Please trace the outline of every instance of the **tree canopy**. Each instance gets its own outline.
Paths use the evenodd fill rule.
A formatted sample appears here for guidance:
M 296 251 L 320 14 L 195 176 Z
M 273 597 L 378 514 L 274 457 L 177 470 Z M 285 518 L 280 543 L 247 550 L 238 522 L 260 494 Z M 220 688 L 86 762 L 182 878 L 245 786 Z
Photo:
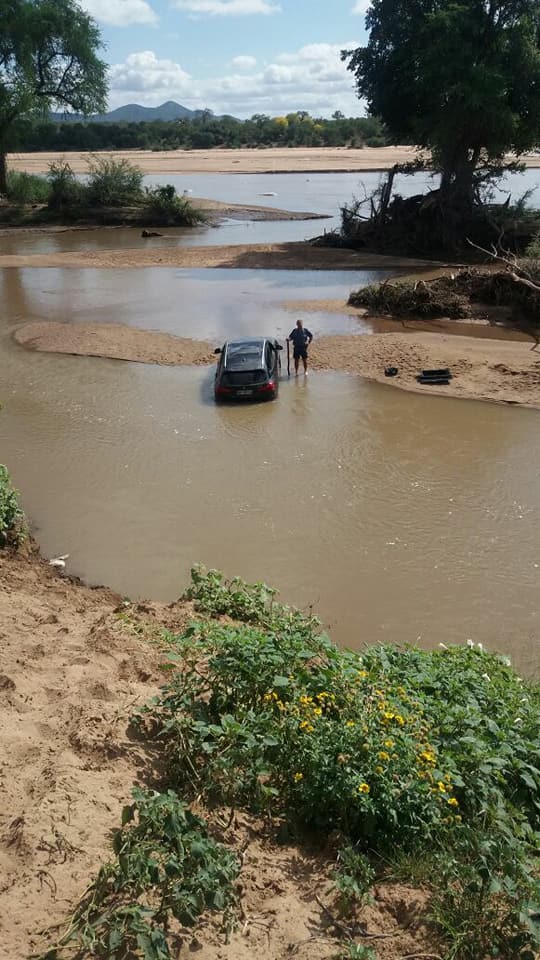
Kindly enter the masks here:
M 10 139 L 17 125 L 56 106 L 62 106 L 86 114 L 104 109 L 107 90 L 106 65 L 98 56 L 102 44 L 100 32 L 95 22 L 74 0 L 0 0 L 0 15 L 2 26 L 0 33 L 0 193 L 5 192 L 5 155 L 10 146 Z
M 369 36 L 366 46 L 342 53 L 355 77 L 359 96 L 366 99 L 370 113 L 382 119 L 393 142 L 408 142 L 431 151 L 435 168 L 442 173 L 441 190 L 452 191 L 457 199 L 471 201 L 475 174 L 479 167 L 487 171 L 503 163 L 507 151 L 518 155 L 540 143 L 540 3 L 536 0 L 374 0 L 365 18 Z

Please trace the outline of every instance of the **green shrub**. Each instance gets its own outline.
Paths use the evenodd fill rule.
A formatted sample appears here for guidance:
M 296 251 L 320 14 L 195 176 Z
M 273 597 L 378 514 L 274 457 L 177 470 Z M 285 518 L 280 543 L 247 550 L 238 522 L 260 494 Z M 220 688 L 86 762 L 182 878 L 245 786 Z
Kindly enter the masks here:
M 193 226 L 199 223 L 205 222 L 206 218 L 202 211 L 197 210 L 187 198 L 178 195 L 174 186 L 169 184 L 145 189 L 145 204 L 149 217 L 158 225 L 172 226 L 177 225 Z
M 43 204 L 47 203 L 49 195 L 49 185 L 44 177 L 27 173 L 22 171 L 16 171 L 12 170 L 8 172 L 7 183 L 7 198 L 11 203 L 23 206 L 34 203 L 39 204 Z
M 90 172 L 86 188 L 86 201 L 90 206 L 105 207 L 112 207 L 138 205 L 142 202 L 144 196 L 142 187 L 144 174 L 140 168 L 124 159 L 116 159 L 112 157 L 93 157 L 90 164 Z
M 370 901 L 370 889 L 375 879 L 375 870 L 366 856 L 360 853 L 353 847 L 346 844 L 339 853 L 338 860 L 338 868 L 335 874 L 335 884 L 338 891 L 341 912 L 346 914 L 353 905 L 361 905 Z
M 192 625 L 178 640 L 170 661 L 171 681 L 144 716 L 166 742 L 169 773 L 175 787 L 211 803 L 228 804 L 286 819 L 293 829 L 318 833 L 323 839 L 338 828 L 357 851 L 391 860 L 397 853 L 428 857 L 439 865 L 436 873 L 465 897 L 477 889 L 476 907 L 465 917 L 452 956 L 468 958 L 465 932 L 473 922 L 482 925 L 485 938 L 498 917 L 503 925 L 492 941 L 498 943 L 499 956 L 513 957 L 513 943 L 525 951 L 539 941 L 535 918 L 540 912 L 540 890 L 535 868 L 540 804 L 540 701 L 539 687 L 522 683 L 505 660 L 473 646 L 443 648 L 433 651 L 385 646 L 369 648 L 361 653 L 337 650 L 317 629 L 316 622 L 275 602 L 274 593 L 263 584 L 247 585 L 237 579 L 226 585 L 221 575 L 196 569 L 190 595 L 204 612 L 243 618 L 245 624 L 210 622 Z M 454 917 L 444 921 L 439 911 L 439 924 L 449 938 Z
M 525 257 L 534 260 L 540 260 L 540 234 L 537 234 L 531 241 L 528 245 L 525 250 Z
M 23 515 L 19 505 L 16 491 L 13 489 L 8 471 L 4 465 L 0 464 L 0 547 L 4 546 L 9 542 L 17 543 L 20 539 L 22 535 L 22 527 Z
M 115 960 L 124 960 L 128 957 L 143 957 L 147 960 L 170 960 L 169 927 L 174 918 L 183 926 L 192 927 L 204 910 L 224 911 L 234 901 L 235 893 L 233 885 L 239 870 L 238 862 L 232 854 L 209 837 L 205 823 L 192 813 L 172 790 L 162 794 L 136 789 L 133 793 L 134 803 L 123 810 L 122 827 L 113 834 L 114 860 L 103 866 L 70 920 L 69 928 L 54 950 L 52 956 L 94 956 Z
M 61 160 L 50 164 L 47 176 L 50 191 L 48 201 L 49 209 L 59 210 L 80 205 L 85 193 L 85 187 L 77 178 L 68 162 Z

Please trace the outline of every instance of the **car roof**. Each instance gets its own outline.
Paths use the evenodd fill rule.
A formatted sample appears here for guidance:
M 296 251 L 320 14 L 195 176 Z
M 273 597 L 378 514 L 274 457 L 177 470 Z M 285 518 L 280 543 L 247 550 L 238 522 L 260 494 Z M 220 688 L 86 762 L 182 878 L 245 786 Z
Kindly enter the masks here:
M 264 367 L 264 347 L 269 338 L 259 337 L 248 337 L 226 341 L 224 348 L 225 364 L 225 369 L 232 369 L 243 367 L 246 362 L 250 362 L 253 369 L 259 369 Z

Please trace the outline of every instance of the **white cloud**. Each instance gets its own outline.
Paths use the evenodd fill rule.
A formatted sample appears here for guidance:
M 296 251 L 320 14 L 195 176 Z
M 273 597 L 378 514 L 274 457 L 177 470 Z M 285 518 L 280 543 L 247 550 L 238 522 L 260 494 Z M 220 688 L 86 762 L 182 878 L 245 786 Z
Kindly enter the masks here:
M 371 5 L 371 0 L 357 0 L 351 12 L 353 14 L 365 14 Z
M 198 16 L 208 15 L 213 16 L 239 16 L 259 14 L 273 14 L 281 11 L 281 6 L 272 0 L 175 0 L 174 6 L 191 14 Z
M 114 94 L 115 105 L 127 103 L 126 94 L 131 101 L 136 95 L 138 102 L 145 104 L 150 102 L 158 104 L 167 99 L 174 99 L 190 93 L 192 86 L 190 75 L 182 69 L 180 65 L 170 60 L 157 58 L 152 50 L 129 54 L 124 63 L 111 66 L 109 73 L 110 87 Z
M 158 18 L 155 12 L 147 0 L 80 0 L 81 6 L 97 20 L 106 24 L 121 27 L 136 24 L 148 24 L 157 23 Z
M 340 58 L 341 49 L 358 47 L 358 41 L 353 40 L 339 44 L 310 44 L 293 53 L 289 52 L 276 56 L 274 61 L 259 68 L 254 58 L 236 56 L 230 73 L 212 78 L 207 75 L 200 79 L 189 76 L 178 63 L 168 60 L 159 60 L 152 51 L 131 54 L 124 63 L 113 66 L 110 71 L 111 89 L 110 106 L 115 107 L 130 101 L 155 106 L 168 99 L 176 100 L 193 109 L 209 108 L 218 114 L 229 113 L 240 118 L 248 117 L 256 113 L 281 114 L 305 109 L 313 115 L 331 115 L 336 109 L 350 115 L 359 115 L 364 111 L 355 93 L 353 79 Z
M 243 71 L 247 71 L 252 70 L 257 66 L 257 61 L 255 57 L 250 55 L 240 55 L 233 58 L 230 64 L 237 69 Z

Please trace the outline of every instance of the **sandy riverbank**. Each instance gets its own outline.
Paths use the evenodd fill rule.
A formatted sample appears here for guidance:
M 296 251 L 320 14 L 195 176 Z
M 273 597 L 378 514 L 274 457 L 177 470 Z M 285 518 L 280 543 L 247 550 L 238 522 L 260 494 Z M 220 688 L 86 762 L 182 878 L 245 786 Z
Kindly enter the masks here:
M 31 546 L 15 554 L 0 549 L 0 636 L 3 640 L 0 679 L 1 768 L 0 789 L 0 955 L 8 960 L 25 960 L 50 948 L 102 863 L 111 858 L 111 831 L 120 825 L 122 807 L 129 802 L 134 784 L 157 787 L 159 745 L 134 734 L 129 722 L 134 712 L 154 696 L 165 677 L 160 665 L 168 655 L 160 641 L 162 629 L 178 633 L 194 615 L 191 604 L 125 603 L 120 596 L 104 588 L 93 589 L 56 573 Z M 182 954 L 194 951 L 200 960 L 249 960 L 255 952 L 260 960 L 332 960 L 337 948 L 328 919 L 314 897 L 314 891 L 332 902 L 336 844 L 318 854 L 287 841 L 277 844 L 268 823 L 238 812 L 227 828 L 218 816 L 213 828 L 217 837 L 239 854 L 242 864 L 238 921 L 227 937 L 219 919 L 204 918 L 194 932 L 184 931 Z M 437 946 L 425 923 L 427 893 L 396 882 L 375 886 L 373 900 L 363 911 L 362 920 L 371 936 L 380 937 L 379 960 L 399 960 L 406 955 L 426 953 Z
M 410 327 L 397 332 L 377 333 L 371 335 L 325 336 L 316 338 L 310 350 L 311 369 L 315 371 L 342 371 L 405 390 L 461 398 L 496 401 L 540 408 L 540 356 L 524 340 L 473 337 L 474 325 L 467 324 L 467 336 L 462 336 L 461 323 L 442 324 L 442 332 L 431 332 Z M 18 343 L 28 348 L 44 352 L 73 354 L 169 365 L 208 364 L 214 361 L 213 346 L 203 341 L 188 340 L 152 331 L 137 330 L 117 324 L 66 324 L 50 322 L 22 324 L 14 334 Z M 448 386 L 420 386 L 415 379 L 422 369 L 450 367 L 453 377 Z M 399 375 L 388 379 L 383 372 L 387 366 L 397 366 Z M 476 325 L 484 334 L 492 328 Z
M 271 173 L 349 172 L 387 169 L 395 163 L 411 161 L 416 154 L 414 148 L 405 147 L 394 147 L 351 149 L 345 147 L 327 148 L 292 148 L 181 150 L 158 152 L 140 150 L 105 152 L 101 155 L 125 159 L 137 165 L 147 174 L 233 173 L 238 174 Z M 11 168 L 36 173 L 47 172 L 50 163 L 65 158 L 76 173 L 88 172 L 91 154 L 85 152 L 73 152 L 65 153 L 50 152 L 40 153 L 11 154 L 7 161 Z
M 147 174 L 233 173 L 240 174 L 269 173 L 306 173 L 376 171 L 388 169 L 396 163 L 409 162 L 415 158 L 417 152 L 414 148 L 406 146 L 353 149 L 344 147 L 308 148 L 303 147 L 293 148 L 185 150 L 158 152 L 137 150 L 127 151 L 114 151 L 114 157 L 135 163 Z M 75 172 L 87 172 L 90 154 L 83 152 L 71 152 L 67 153 L 50 152 L 42 153 L 10 154 L 7 161 L 11 168 L 36 173 L 46 172 L 50 163 L 66 157 Z M 521 159 L 530 167 L 540 167 L 540 154 L 530 154 Z

